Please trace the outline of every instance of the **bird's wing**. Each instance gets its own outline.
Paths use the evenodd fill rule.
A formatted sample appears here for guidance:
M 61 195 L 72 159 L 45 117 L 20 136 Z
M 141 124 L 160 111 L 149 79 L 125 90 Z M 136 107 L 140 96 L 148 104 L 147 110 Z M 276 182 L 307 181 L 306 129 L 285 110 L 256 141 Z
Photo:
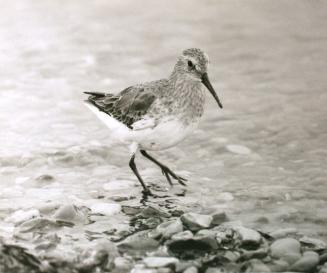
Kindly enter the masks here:
M 128 127 L 132 129 L 140 129 L 151 126 L 155 126 L 154 120 L 149 119 L 147 115 L 149 109 L 153 103 L 157 98 L 156 88 L 153 88 L 153 81 L 152 83 L 129 87 L 124 90 L 117 95 L 94 92 L 84 92 L 90 95 L 87 101 L 95 106 L 101 111 L 113 117 L 124 124 Z M 157 82 L 160 86 L 161 81 Z

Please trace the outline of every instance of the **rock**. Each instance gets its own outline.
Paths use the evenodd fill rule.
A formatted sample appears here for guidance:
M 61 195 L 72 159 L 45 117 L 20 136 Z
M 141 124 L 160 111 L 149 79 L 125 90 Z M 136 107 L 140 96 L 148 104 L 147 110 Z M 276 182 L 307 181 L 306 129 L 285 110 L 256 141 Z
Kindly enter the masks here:
M 31 209 L 29 210 L 18 210 L 6 218 L 5 219 L 4 221 L 6 222 L 10 222 L 15 224 L 19 224 L 21 223 L 40 216 L 39 210 L 35 209 Z
M 123 205 L 122 208 L 123 213 L 124 213 L 131 216 L 131 215 L 135 215 L 139 213 L 140 213 L 141 209 L 141 207 L 139 206 L 131 206 Z
M 147 257 L 143 259 L 143 261 L 147 267 L 154 268 L 172 266 L 170 265 L 175 265 L 180 261 L 176 258 L 172 257 Z
M 327 252 L 323 253 L 322 253 L 319 258 L 319 263 L 322 264 L 326 263 L 327 261 Z
M 266 257 L 268 253 L 268 249 L 264 248 L 261 248 L 261 249 L 246 251 L 248 250 L 242 250 L 242 254 L 241 256 L 243 260 L 257 259 L 262 259 Z
M 304 252 L 302 257 L 297 261 L 293 264 L 291 266 L 289 270 L 291 271 L 298 272 L 309 272 L 315 269 L 319 262 L 319 256 L 317 253 L 310 251 L 306 252 Z
M 144 253 L 151 250 L 155 250 L 159 245 L 159 242 L 153 239 L 154 238 L 149 238 L 148 233 L 149 233 L 146 229 L 145 231 L 141 231 L 134 234 L 128 237 L 122 242 L 118 245 L 118 249 L 122 251 L 131 252 L 139 252 Z
M 313 250 L 322 250 L 327 248 L 327 244 L 323 241 L 315 238 L 312 238 L 305 236 L 299 239 L 300 243 Z
M 171 217 L 171 214 L 161 209 L 159 206 L 152 205 L 145 208 L 141 211 L 140 216 L 144 218 L 157 217 L 162 217 L 167 218 Z
M 295 228 L 286 228 L 282 229 L 279 229 L 273 232 L 269 233 L 269 235 L 273 237 L 275 239 L 284 238 L 288 236 L 289 235 L 293 235 L 297 233 L 299 231 Z
M 79 272 L 91 272 L 96 267 L 100 267 L 106 271 L 110 271 L 113 267 L 115 258 L 119 256 L 117 248 L 114 243 L 106 239 L 99 239 L 93 241 L 88 249 L 83 252 L 78 258 L 79 259 L 76 263 Z
M 218 212 L 214 214 L 213 213 L 212 218 L 213 218 L 211 224 L 211 226 L 217 226 L 228 220 L 227 216 L 225 212 Z
M 241 257 L 240 253 L 236 252 L 237 251 L 232 251 L 228 250 L 223 256 L 231 262 L 235 262 Z
M 169 238 L 173 235 L 177 233 L 179 233 L 183 231 L 183 225 L 180 219 L 176 219 L 178 220 L 174 220 L 166 222 L 165 222 L 157 226 L 155 230 L 151 233 L 154 239 L 162 236 L 164 239 L 168 239 Z
M 273 272 L 286 272 L 289 267 L 289 263 L 283 260 L 275 260 L 273 261 L 268 265 L 272 273 Z
M 325 263 L 320 269 L 318 273 L 327 273 L 327 263 Z
M 171 239 L 175 241 L 183 240 L 187 240 L 193 238 L 193 233 L 191 231 L 187 230 L 186 231 L 180 232 L 176 234 L 173 235 Z
M 133 265 L 132 261 L 124 257 L 117 257 L 114 259 L 114 263 L 115 269 L 120 272 L 129 272 L 131 269 Z
M 215 231 L 209 230 L 201 230 L 196 233 L 196 234 L 193 238 L 194 240 L 198 242 L 203 243 L 210 246 L 212 250 L 217 249 L 218 249 L 218 244 L 216 239 L 216 235 Z
M 62 206 L 54 213 L 53 218 L 60 221 L 73 222 L 74 222 L 74 220 L 80 216 L 78 212 L 77 207 L 71 204 L 67 204 L 67 205 Z
M 35 179 L 38 181 L 41 182 L 51 182 L 55 179 L 54 178 L 52 175 L 46 174 L 44 174 L 39 176 Z
M 111 215 L 118 214 L 121 210 L 121 206 L 120 204 L 112 203 L 94 203 L 90 208 L 93 214 L 100 214 L 108 216 L 113 216 Z
M 181 216 L 181 219 L 184 225 L 188 227 L 191 231 L 196 231 L 202 229 L 209 228 L 213 219 L 214 218 L 210 215 L 203 215 L 195 213 L 186 213 Z
M 235 247 L 233 246 L 237 243 L 236 239 L 239 235 L 238 234 L 233 228 L 226 226 L 221 225 L 213 229 L 216 231 L 216 238 L 218 245 L 226 249 L 228 249 L 231 247 Z
M 189 267 L 182 272 L 184 273 L 198 273 L 198 271 L 197 267 L 193 266 Z
M 245 264 L 245 272 L 261 272 L 271 272 L 270 268 L 265 264 L 261 261 L 257 259 L 253 259 L 251 260 Z
M 260 244 L 262 240 L 261 235 L 255 230 L 239 226 L 240 227 L 236 227 L 235 229 L 239 234 L 241 238 L 241 247 L 242 247 L 246 249 L 256 249 Z
M 139 268 L 133 268 L 130 273 L 157 273 L 159 272 L 155 269 Z
M 240 145 L 227 145 L 226 147 L 228 151 L 232 152 L 233 153 L 243 155 L 247 155 L 251 153 L 251 150 L 248 148 L 244 146 Z
M 272 243 L 270 247 L 272 257 L 277 258 L 283 258 L 287 255 L 300 255 L 300 244 L 296 239 L 290 238 L 282 238 L 284 239 L 279 239 Z
M 212 267 L 208 267 L 206 271 L 204 272 L 207 273 L 224 273 L 225 271 L 225 270 L 218 268 Z

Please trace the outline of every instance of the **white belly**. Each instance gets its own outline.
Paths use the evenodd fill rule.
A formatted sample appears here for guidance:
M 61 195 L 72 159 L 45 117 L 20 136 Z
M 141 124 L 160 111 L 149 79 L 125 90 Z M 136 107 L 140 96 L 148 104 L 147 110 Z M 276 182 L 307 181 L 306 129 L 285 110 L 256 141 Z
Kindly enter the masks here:
M 139 131 L 133 131 L 133 138 L 135 142 L 139 144 L 140 148 L 147 150 L 160 150 L 167 149 L 174 146 L 180 142 L 191 133 L 196 127 L 197 123 L 187 126 L 177 119 L 168 119 L 163 121 L 153 128 L 144 129 Z
M 196 121 L 190 125 L 185 125 L 178 119 L 171 116 L 162 119 L 158 124 L 154 124 L 153 120 L 149 119 L 141 120 L 133 125 L 136 125 L 134 131 L 114 118 L 105 113 L 100 111 L 95 107 L 89 103 L 86 103 L 89 109 L 96 114 L 99 119 L 104 122 L 111 132 L 111 136 L 120 142 L 127 144 L 137 144 L 141 149 L 148 150 L 160 150 L 167 149 L 174 146 L 180 142 L 191 133 L 197 127 L 198 121 Z

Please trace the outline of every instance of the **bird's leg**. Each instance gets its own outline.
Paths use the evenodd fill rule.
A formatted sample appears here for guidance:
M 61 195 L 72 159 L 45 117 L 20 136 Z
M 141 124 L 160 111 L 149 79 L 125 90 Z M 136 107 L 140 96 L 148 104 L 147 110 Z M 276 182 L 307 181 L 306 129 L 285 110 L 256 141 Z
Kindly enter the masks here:
M 135 154 L 133 154 L 129 162 L 129 165 L 133 172 L 136 176 L 141 184 L 144 190 L 143 191 L 143 192 L 145 195 L 149 195 L 153 194 L 151 192 L 145 184 L 138 171 L 136 167 L 136 165 L 134 161 L 135 159 Z
M 148 159 L 153 162 L 161 168 L 162 172 L 165 176 L 170 185 L 172 185 L 172 180 L 171 182 L 170 176 L 172 177 L 180 183 L 181 185 L 186 186 L 186 184 L 182 181 L 187 181 L 186 179 L 177 175 L 166 166 L 160 162 L 155 159 L 151 156 L 144 150 L 140 150 L 141 154 Z

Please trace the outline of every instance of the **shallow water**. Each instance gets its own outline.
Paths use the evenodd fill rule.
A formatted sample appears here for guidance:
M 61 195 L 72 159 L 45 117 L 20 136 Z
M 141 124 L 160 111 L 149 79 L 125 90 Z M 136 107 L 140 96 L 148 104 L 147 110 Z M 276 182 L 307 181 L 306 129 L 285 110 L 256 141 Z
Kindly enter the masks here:
M 137 196 L 141 189 L 128 167 L 128 149 L 116 145 L 109 132 L 82 103 L 84 97 L 82 91 L 93 90 L 117 92 L 132 84 L 168 76 L 177 57 L 184 48 L 202 47 L 211 58 L 210 78 L 224 104 L 224 109 L 220 111 L 208 93 L 206 113 L 198 130 L 178 147 L 157 153 L 158 158 L 189 179 L 186 197 L 178 197 L 176 202 L 190 206 L 223 209 L 234 218 L 267 231 L 282 227 L 295 227 L 303 233 L 326 238 L 327 176 L 327 80 L 326 76 L 327 38 L 327 6 L 325 1 L 225 1 L 183 1 L 163 3 L 148 1 L 96 1 L 91 4 L 74 1 L 19 1 L 7 3 L 1 8 L 0 25 L 0 59 L 2 68 L 0 75 L 0 167 L 1 190 L 0 195 L 0 234 L 12 234 L 14 225 L 6 217 L 17 209 L 39 208 L 48 203 L 55 204 L 73 203 L 77 205 L 90 206 L 98 201 L 100 195 L 107 201 L 118 195 Z M 166 181 L 157 168 L 139 157 L 137 163 L 147 182 L 166 186 Z M 124 216 L 120 215 L 102 224 L 106 226 L 126 225 Z M 139 202 L 135 198 L 130 203 Z

